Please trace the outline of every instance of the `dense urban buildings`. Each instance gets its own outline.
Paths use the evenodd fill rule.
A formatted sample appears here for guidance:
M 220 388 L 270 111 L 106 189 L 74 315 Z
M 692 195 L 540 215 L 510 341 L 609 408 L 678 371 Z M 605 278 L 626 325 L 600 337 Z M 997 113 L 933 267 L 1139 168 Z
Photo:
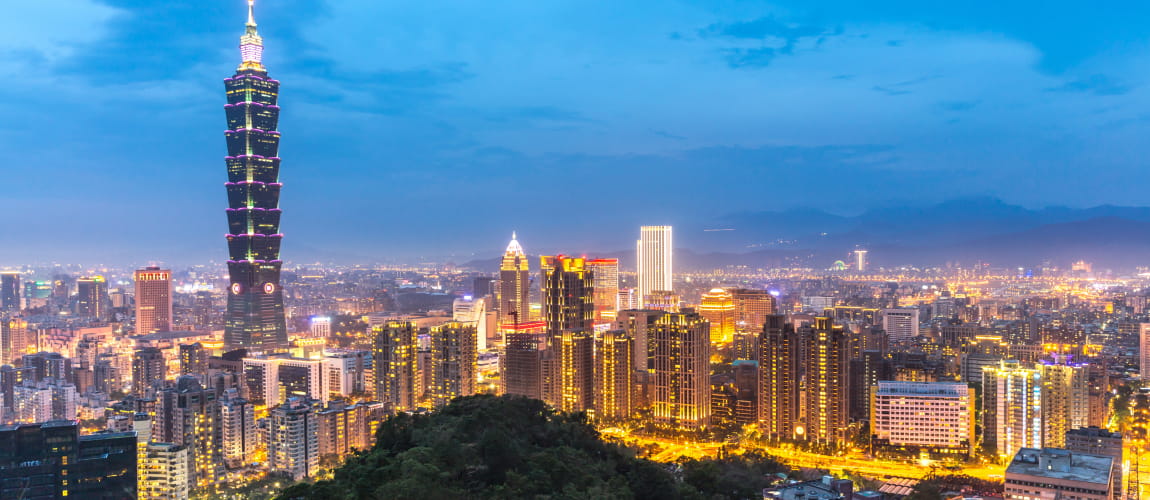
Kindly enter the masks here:
M 671 226 L 643 226 L 640 231 L 640 238 L 637 242 L 637 297 L 643 309 L 648 303 L 648 297 L 653 295 L 657 292 L 668 293 L 674 290 L 673 275 L 673 243 Z

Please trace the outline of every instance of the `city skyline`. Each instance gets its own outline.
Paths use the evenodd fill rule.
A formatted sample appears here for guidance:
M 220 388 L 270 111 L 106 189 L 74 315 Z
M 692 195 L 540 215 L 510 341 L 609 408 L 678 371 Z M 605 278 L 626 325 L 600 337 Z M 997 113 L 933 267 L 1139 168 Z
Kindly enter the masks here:
M 838 4 L 819 12 L 787 3 L 677 3 L 662 9 L 641 1 L 607 12 L 564 3 L 526 8 L 511 3 L 457 8 L 434 16 L 417 5 L 329 4 L 286 0 L 262 6 L 278 46 L 267 55 L 296 86 L 285 98 L 302 104 L 284 116 L 300 178 L 286 200 L 300 213 L 286 228 L 301 259 L 370 259 L 467 256 L 475 250 L 458 243 L 482 238 L 496 249 L 507 230 L 543 234 L 547 220 L 499 206 L 431 203 L 444 196 L 470 200 L 474 187 L 515 190 L 533 204 L 557 169 L 590 179 L 617 173 L 619 182 L 604 185 L 575 236 L 592 250 L 624 249 L 631 228 L 642 224 L 699 225 L 728 214 L 816 205 L 841 213 L 975 195 L 996 196 L 1026 206 L 1146 205 L 1139 184 L 1120 181 L 1140 171 L 1144 73 L 1138 64 L 1146 40 L 1133 21 L 1146 5 L 1086 14 L 1068 6 L 1045 8 L 1046 23 L 1031 24 L 1025 2 L 976 17 L 978 6 L 923 6 L 885 1 L 866 13 Z M 62 223 L 64 233 L 95 242 L 85 250 L 105 261 L 121 255 L 98 229 L 123 212 L 141 213 L 143 225 L 167 217 L 183 232 L 149 231 L 134 240 L 145 260 L 205 260 L 215 254 L 212 207 L 221 199 L 210 183 L 219 145 L 214 76 L 230 70 L 234 34 L 223 28 L 241 7 L 225 0 L 192 9 L 178 3 L 144 6 L 89 0 L 55 0 L 13 6 L 1 29 L 0 82 L 13 96 L 0 109 L 21 125 L 0 132 L 0 161 L 11 166 L 11 182 L 27 187 L 2 202 Z M 25 243 L 0 258 L 75 259 L 76 251 L 58 243 L 58 234 L 8 220 L 0 230 L 25 234 Z M 681 204 L 655 198 L 659 186 L 689 177 L 703 194 Z M 391 192 L 397 205 L 423 207 L 397 217 L 368 204 L 375 192 L 398 184 L 422 187 Z M 828 200 L 814 202 L 800 189 L 759 197 L 768 179 L 773 184 L 820 185 Z M 659 185 L 632 200 L 628 185 L 656 171 Z M 171 160 L 144 183 L 135 182 L 147 161 L 159 154 Z M 460 222 L 458 241 L 424 228 L 447 221 Z M 160 108 L 169 120 L 163 128 L 138 126 Z M 358 111 L 340 126 L 324 116 L 346 108 Z M 72 122 L 48 122 L 55 106 L 66 106 Z M 70 137 L 65 146 L 34 147 L 59 133 Z M 394 243 L 383 235 L 390 231 L 419 236 Z M 514 80 L 503 76 L 509 62 L 524 68 Z M 188 208 L 171 212 L 146 209 L 167 204 Z M 115 130 L 136 130 L 130 146 Z M 40 98 L 29 89 L 54 88 Z M 64 200 L 86 206 L 77 214 Z M 342 144 L 336 154 L 324 145 Z

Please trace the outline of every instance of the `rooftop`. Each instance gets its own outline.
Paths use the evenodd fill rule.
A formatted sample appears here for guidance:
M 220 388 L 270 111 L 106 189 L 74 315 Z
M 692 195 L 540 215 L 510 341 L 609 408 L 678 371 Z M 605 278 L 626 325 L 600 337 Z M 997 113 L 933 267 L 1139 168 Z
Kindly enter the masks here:
M 1064 449 L 1046 448 L 1042 449 L 1022 448 L 1016 455 L 1006 470 L 1007 480 L 1012 475 L 1023 475 L 1085 482 L 1109 486 L 1113 458 L 1111 457 L 1072 452 Z

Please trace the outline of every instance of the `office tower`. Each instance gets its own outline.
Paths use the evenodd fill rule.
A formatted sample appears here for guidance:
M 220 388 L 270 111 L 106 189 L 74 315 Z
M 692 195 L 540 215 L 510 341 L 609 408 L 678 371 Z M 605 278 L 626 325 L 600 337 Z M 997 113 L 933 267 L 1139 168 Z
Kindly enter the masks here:
M 137 350 L 134 355 L 132 365 L 133 394 L 138 398 L 144 398 L 150 396 L 150 390 L 158 384 L 162 384 L 166 378 L 166 362 L 160 349 L 153 347 L 146 347 Z
M 654 353 L 652 403 L 653 416 L 656 422 L 668 427 L 682 429 L 696 429 L 710 424 L 710 341 L 709 326 L 705 319 L 691 310 L 680 313 L 667 314 L 656 320 L 649 330 Z
M 172 324 L 172 299 L 171 272 L 157 267 L 148 267 L 134 272 L 136 313 L 136 334 L 145 334 L 170 331 Z
M 1139 366 L 1140 370 L 1139 374 L 1142 380 L 1150 380 L 1150 323 L 1140 323 L 1138 326 L 1139 350 Z
M 268 466 L 270 471 L 287 474 L 294 480 L 301 480 L 315 473 L 319 466 L 319 441 L 315 410 L 304 400 L 297 398 L 290 398 L 287 402 L 270 411 L 268 437 Z
M 1050 448 L 1021 448 L 1013 457 L 1005 472 L 1004 494 L 1006 499 L 1064 499 L 1087 500 L 1110 500 L 1114 498 L 1112 473 L 1114 457 L 1076 453 L 1064 449 Z
M 862 249 L 857 249 L 853 251 L 854 255 L 854 267 L 857 272 L 866 272 L 868 269 L 868 257 L 867 259 L 868 250 Z
M 796 437 L 796 429 L 799 412 L 799 353 L 800 339 L 792 325 L 785 323 L 785 315 L 767 315 L 765 319 L 759 345 L 760 379 L 758 385 L 761 392 L 759 403 L 761 427 L 764 435 L 773 439 L 792 439 Z
M 147 443 L 138 469 L 139 477 L 139 500 L 182 500 L 188 498 L 190 493 L 188 473 L 190 460 L 189 451 L 186 446 L 169 443 Z
M 625 288 L 619 290 L 617 297 L 617 307 L 619 311 L 637 309 L 640 307 L 640 301 L 637 297 L 637 291 L 633 288 Z
M 82 277 L 77 280 L 77 298 L 75 312 L 80 316 L 101 319 L 107 318 L 109 302 L 107 284 L 103 276 L 93 276 L 91 277 Z
M 1021 448 L 1039 448 L 1043 447 L 1042 404 L 1042 375 L 1037 369 L 1025 368 L 1016 361 L 1000 361 L 999 365 L 984 368 L 983 379 L 983 447 L 985 451 L 1004 457 L 1012 456 Z
M 152 431 L 153 441 L 170 443 L 187 446 L 189 450 L 189 483 L 192 489 L 210 487 L 222 478 L 221 431 L 218 402 L 213 391 L 204 389 L 194 376 L 184 375 L 176 378 L 175 386 L 156 392 L 156 411 Z
M 881 323 L 882 327 L 886 332 L 892 342 L 905 342 L 919 335 L 919 309 L 885 309 L 880 312 Z
M 735 318 L 735 306 L 732 294 L 726 290 L 719 288 L 715 288 L 704 294 L 701 299 L 697 312 L 710 323 L 711 342 L 717 344 L 725 344 L 733 341 L 736 323 Z
M 543 400 L 558 408 L 562 408 L 561 362 L 560 337 L 567 332 L 589 333 L 593 331 L 594 313 L 594 302 L 593 274 L 583 258 L 560 256 L 541 256 L 541 267 L 544 271 L 543 304 L 543 316 L 546 323 L 546 344 L 542 352 Z M 588 378 L 593 379 L 593 372 L 575 375 L 581 380 Z M 592 365 L 585 365 L 589 370 Z
M 594 402 L 595 418 L 601 421 L 610 421 L 626 419 L 631 416 L 633 409 L 634 375 L 634 339 L 621 330 L 610 330 L 601 334 L 595 341 L 594 364 Z
M 235 389 L 227 389 L 220 401 L 221 455 L 228 467 L 237 468 L 252 460 L 253 454 L 260 446 L 256 425 L 254 404 L 239 396 L 239 392 Z
M 71 498 L 99 500 L 117 500 L 137 497 L 137 467 L 136 438 L 134 433 L 102 433 L 80 436 L 78 421 L 56 421 L 0 427 L 0 476 L 0 499 L 50 499 Z
M 595 322 L 608 322 L 614 320 L 618 311 L 619 277 L 619 259 L 588 259 L 587 266 L 593 274 L 593 278 L 595 317 Z
M 805 386 L 804 430 L 806 439 L 826 443 L 843 443 L 849 418 L 849 378 L 848 365 L 849 343 L 841 325 L 834 325 L 831 319 L 826 317 L 816 317 L 813 325 L 800 330 L 802 361 L 801 368 L 804 374 Z
M 17 311 L 21 310 L 21 300 L 20 273 L 13 271 L 7 271 L 5 272 L 0 272 L 0 309 L 11 312 Z
M 974 453 L 975 429 L 975 419 L 974 394 L 966 384 L 947 382 L 913 382 L 879 381 L 873 397 L 870 412 L 871 431 L 874 445 L 893 450 L 926 453 L 931 456 L 964 459 Z
M 671 226 L 642 226 L 640 233 L 640 238 L 637 242 L 637 272 L 638 284 L 637 293 L 640 304 L 646 304 L 648 296 L 658 291 L 669 292 L 673 291 L 672 255 L 673 251 L 672 232 Z
M 1070 430 L 1087 427 L 1089 418 L 1089 385 L 1087 381 L 1087 366 L 1068 364 L 1044 364 L 1037 365 L 1042 383 L 1042 422 L 1043 432 L 1042 447 L 1061 448 L 1065 447 L 1065 436 Z
M 27 322 L 23 318 L 17 317 L 10 318 L 0 318 L 0 364 L 12 363 L 21 358 L 26 354 L 36 352 L 38 346 L 35 334 L 29 331 Z
M 376 399 L 389 405 L 391 413 L 409 411 L 415 409 L 417 332 L 415 325 L 408 322 L 391 321 L 373 328 L 374 341 L 373 356 L 376 373 Z
M 768 315 L 775 314 L 775 298 L 765 290 L 741 289 L 730 289 L 730 293 L 735 306 L 735 331 L 751 332 L 756 334 L 760 333 Z
M 498 286 L 498 323 L 501 329 L 505 325 L 526 322 L 530 320 L 530 310 L 529 295 L 530 291 L 529 276 L 529 263 L 523 249 L 517 240 L 516 234 L 513 233 L 512 239 L 507 247 L 501 263 Z
M 590 333 L 585 331 L 565 330 L 558 339 L 558 398 L 558 409 L 565 412 L 592 411 L 594 406 L 594 380 L 595 370 L 593 357 L 594 341 Z
M 277 130 L 280 108 L 277 104 L 280 82 L 269 77 L 262 63 L 263 43 L 252 14 L 253 0 L 249 0 L 248 22 L 240 45 L 242 61 L 233 77 L 224 80 L 228 102 L 225 106 L 228 129 L 226 133 L 228 155 L 226 159 L 228 178 L 226 189 L 229 201 L 227 238 L 229 252 L 228 269 L 230 282 L 225 323 L 224 343 L 227 350 L 243 348 L 267 352 L 287 347 L 287 336 L 280 275 L 281 268 L 280 249 L 283 235 L 279 233 L 280 219 L 279 196 L 282 185 L 279 181 L 280 159 L 278 155 L 280 134 Z
M 316 414 L 318 441 L 318 457 L 336 456 L 341 459 L 357 451 L 370 450 L 375 442 L 375 432 L 380 422 L 386 419 L 386 409 L 381 402 L 361 402 L 348 406 L 342 402 L 335 402 Z
M 457 322 L 451 322 L 432 329 L 431 336 L 432 399 L 436 406 L 443 405 L 456 397 L 474 395 L 477 375 L 477 330 L 475 326 Z

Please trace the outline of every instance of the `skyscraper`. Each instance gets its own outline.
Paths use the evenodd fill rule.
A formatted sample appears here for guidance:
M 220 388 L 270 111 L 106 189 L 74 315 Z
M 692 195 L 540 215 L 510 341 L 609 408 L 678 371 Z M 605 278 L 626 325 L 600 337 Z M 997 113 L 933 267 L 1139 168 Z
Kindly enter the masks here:
M 792 325 L 785 323 L 785 315 L 768 315 L 765 319 L 760 341 L 760 379 L 758 385 L 762 395 L 759 399 L 759 418 L 764 435 L 776 439 L 794 439 L 799 409 L 799 379 L 798 364 L 800 340 Z
M 731 293 L 721 288 L 715 288 L 704 294 L 701 299 L 698 311 L 710 324 L 711 343 L 730 343 L 733 339 L 736 325 L 735 318 L 735 304 Z
M 268 464 L 269 470 L 289 475 L 293 480 L 300 480 L 314 474 L 319 468 L 319 449 L 318 424 L 315 410 L 304 400 L 291 397 L 288 401 L 269 412 L 268 453 Z
M 172 304 L 171 271 L 162 269 L 158 267 L 148 267 L 134 272 L 136 311 L 136 334 L 145 334 L 170 331 L 172 318 Z
M 1042 407 L 1043 435 L 1042 446 L 1052 448 L 1065 448 L 1065 438 L 1068 431 L 1088 426 L 1089 416 L 1089 391 L 1087 366 L 1078 364 L 1041 364 L 1037 366 L 1042 380 Z
M 800 348 L 805 384 L 805 437 L 810 440 L 826 443 L 843 443 L 848 422 L 849 410 L 849 376 L 848 364 L 849 342 L 841 325 L 834 325 L 831 319 L 826 317 L 816 317 L 814 325 L 801 329 L 800 333 L 803 343 Z
M 376 396 L 379 401 L 389 404 L 392 412 L 410 411 L 415 407 L 417 331 L 414 325 L 408 322 L 390 321 L 373 328 L 374 340 L 373 359 L 376 376 Z
M 593 275 L 586 265 L 586 259 L 561 256 L 541 256 L 541 267 L 544 271 L 543 310 L 547 333 L 542 356 L 543 400 L 557 407 L 562 407 L 562 384 L 560 339 L 566 334 L 573 332 L 590 334 L 593 330 L 594 311 L 593 296 Z M 585 367 L 589 372 L 574 375 L 579 381 L 587 377 L 593 380 L 592 364 L 587 363 Z M 578 368 L 583 369 L 584 365 L 579 363 Z
M 160 349 L 153 347 L 147 347 L 136 350 L 132 362 L 133 394 L 138 398 L 149 397 L 156 384 L 162 384 L 166 377 L 166 362 Z
M 20 276 L 20 272 L 2 272 L 0 275 L 0 309 L 7 311 L 17 311 L 21 309 Z
M 637 242 L 637 255 L 638 297 L 642 309 L 647 302 L 647 296 L 656 291 L 662 291 L 669 292 L 673 291 L 672 254 L 672 226 L 642 226 L 640 238 Z
M 983 377 L 983 447 L 986 452 L 1005 457 L 1013 456 L 1020 448 L 1042 448 L 1043 429 L 1042 378 L 1038 370 L 1024 367 L 1016 361 L 1001 361 L 998 365 L 984 368 Z
M 737 331 L 752 332 L 758 334 L 761 330 L 764 324 L 766 316 L 775 313 L 775 298 L 765 290 L 743 289 L 730 289 L 735 306 L 735 327 Z
M 108 311 L 109 302 L 107 284 L 103 276 L 93 276 L 89 277 L 82 277 L 77 280 L 77 292 L 76 311 L 77 315 L 99 319 L 105 318 Z
M 595 394 L 593 354 L 594 350 L 593 338 L 589 332 L 565 330 L 558 339 L 559 375 L 557 379 L 559 386 L 559 409 L 566 412 L 588 411 L 593 409 Z
M 512 238 L 508 245 L 501 263 L 498 287 L 498 323 L 501 329 L 505 323 L 522 323 L 530 320 L 529 299 L 529 265 L 527 257 L 518 241 L 514 232 Z
M 680 429 L 696 429 L 710 424 L 710 343 L 709 326 L 706 320 L 694 312 L 665 314 L 657 319 L 648 332 L 653 344 L 653 373 L 652 408 L 655 421 L 665 426 Z
M 187 446 L 189 450 L 189 483 L 194 488 L 210 487 L 222 478 L 221 429 L 219 418 L 219 408 L 213 391 L 204 389 L 194 376 L 186 375 L 177 378 L 174 386 L 158 392 L 154 425 L 152 431 L 153 441 L 174 443 Z
M 431 340 L 432 399 L 436 405 L 443 405 L 456 397 L 474 395 L 477 371 L 477 330 L 475 326 L 458 322 L 451 322 L 432 329 Z
M 594 357 L 595 369 L 595 419 L 611 421 L 630 417 L 633 407 L 634 382 L 633 377 L 634 368 L 633 359 L 634 339 L 621 330 L 611 330 L 603 333 L 597 340 Z
M 279 113 L 278 99 L 279 81 L 269 78 L 262 62 L 263 43 L 254 20 L 253 0 L 249 0 L 249 17 L 240 47 L 242 60 L 234 76 L 224 80 L 228 103 L 225 107 L 228 127 L 226 133 L 228 155 L 226 159 L 228 178 L 226 185 L 229 203 L 227 212 L 230 284 L 225 325 L 225 347 L 229 350 L 240 348 L 270 351 L 286 346 L 287 340 L 280 275 L 281 268 L 280 251 L 281 246 L 279 196 L 282 184 L 278 182 L 280 163 L 278 152 L 280 134 L 277 130 Z
M 618 311 L 619 275 L 619 264 L 618 259 L 588 259 L 587 264 L 593 275 L 595 318 L 595 322 L 606 322 L 614 320 Z

